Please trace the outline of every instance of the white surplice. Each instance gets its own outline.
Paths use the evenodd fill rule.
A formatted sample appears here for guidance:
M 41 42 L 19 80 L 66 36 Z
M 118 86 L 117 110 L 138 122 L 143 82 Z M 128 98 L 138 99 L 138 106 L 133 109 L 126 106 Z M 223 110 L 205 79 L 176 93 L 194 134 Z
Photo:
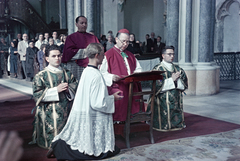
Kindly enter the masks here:
M 77 150 L 82 153 L 90 155 L 98 156 L 102 153 L 105 153 L 109 151 L 114 151 L 115 142 L 113 126 L 112 114 L 115 110 L 114 105 L 114 95 L 108 95 L 108 91 L 103 77 L 99 70 L 95 68 L 91 67 L 86 67 L 83 72 L 78 87 L 73 105 L 67 122 L 61 133 L 54 138 L 53 142 L 59 139 L 63 140 L 70 146 L 72 150 Z
M 177 78 L 177 87 L 175 87 L 174 81 L 173 81 L 172 77 L 165 79 L 164 86 L 163 84 L 162 92 L 167 92 L 165 91 L 171 90 L 177 88 L 177 89 L 184 90 L 184 86 L 179 78 L 178 80 Z M 171 63 L 169 63 L 163 60 L 162 62 L 161 62 L 166 69 L 171 72 L 173 72 L 173 64 Z
M 47 89 L 47 90 L 42 100 L 40 101 L 42 102 L 46 102 L 59 101 L 59 94 L 57 90 L 57 87 L 55 87 L 51 88 Z M 46 68 L 51 72 L 56 73 L 61 73 L 63 72 L 62 67 L 59 66 L 58 68 L 54 67 L 49 64 Z M 69 96 L 67 95 L 68 100 L 71 101 L 74 99 L 74 95 L 72 91 L 70 89 L 69 91 L 70 95 Z
M 112 79 L 112 78 L 114 74 L 109 73 L 108 70 L 108 63 L 106 57 L 104 57 L 103 61 L 100 67 L 100 70 L 103 75 L 106 82 L 107 87 L 108 86 L 111 86 L 113 82 Z M 142 68 L 138 60 L 136 58 L 136 67 L 133 73 L 142 72 Z M 130 75 L 131 74 L 130 69 L 130 67 L 128 61 L 126 57 L 124 57 L 125 64 L 127 69 L 128 75 Z

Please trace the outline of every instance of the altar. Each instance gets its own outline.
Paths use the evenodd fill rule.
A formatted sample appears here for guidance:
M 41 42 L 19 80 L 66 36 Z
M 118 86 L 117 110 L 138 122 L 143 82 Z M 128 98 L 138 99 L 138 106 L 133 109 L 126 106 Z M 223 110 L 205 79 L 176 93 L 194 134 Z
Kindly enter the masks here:
M 135 57 L 137 58 L 142 68 L 142 71 L 148 71 L 152 70 L 154 66 L 160 63 L 160 55 L 158 54 L 151 54 L 147 53 L 140 56 Z
M 144 72 L 147 71 L 151 71 L 154 67 L 156 65 L 160 63 L 160 59 L 158 54 L 145 54 L 143 55 L 135 57 L 138 59 L 138 60 L 142 68 L 143 73 Z M 145 88 L 149 88 L 151 86 L 149 81 L 144 81 L 146 82 L 141 82 L 142 87 Z
M 158 58 L 152 58 L 154 59 L 140 60 L 139 61 L 139 62 L 142 68 L 142 71 L 148 71 L 152 70 L 154 66 L 160 63 L 160 59 Z

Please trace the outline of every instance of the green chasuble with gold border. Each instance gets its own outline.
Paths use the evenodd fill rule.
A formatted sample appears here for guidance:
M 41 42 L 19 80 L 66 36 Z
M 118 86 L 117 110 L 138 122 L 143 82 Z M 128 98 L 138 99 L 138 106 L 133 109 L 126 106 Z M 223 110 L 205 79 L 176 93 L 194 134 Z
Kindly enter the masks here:
M 58 93 L 59 101 L 41 102 L 48 89 L 56 87 L 61 83 L 68 83 L 68 87 L 74 95 L 76 91 L 78 82 L 70 71 L 66 69 L 62 68 L 62 70 L 56 71 L 49 70 L 47 66 L 43 71 L 41 71 L 34 77 L 33 82 L 33 96 L 36 103 L 36 111 L 34 123 L 33 143 L 37 143 L 40 147 L 45 148 L 49 148 L 53 139 L 56 135 L 60 133 L 66 123 L 68 117 L 69 111 L 71 107 L 72 101 L 68 100 L 66 92 L 62 92 Z
M 153 128 L 158 131 L 169 131 L 180 130 L 185 127 L 184 117 L 183 106 L 182 92 L 186 89 L 188 88 L 188 82 L 187 77 L 183 69 L 176 65 L 172 64 L 172 68 L 173 69 L 169 70 L 164 65 L 164 63 L 160 63 L 153 68 L 153 70 L 163 71 L 167 71 L 161 75 L 163 75 L 163 80 L 158 80 L 156 83 L 156 95 L 154 101 L 154 107 L 153 124 Z M 183 85 L 182 89 L 178 89 L 177 87 L 177 83 L 175 83 L 175 88 L 169 90 L 163 91 L 162 90 L 166 79 L 171 78 L 172 74 L 177 72 L 181 72 L 180 78 L 179 79 Z M 150 100 L 148 103 L 148 111 L 150 110 L 151 102 Z

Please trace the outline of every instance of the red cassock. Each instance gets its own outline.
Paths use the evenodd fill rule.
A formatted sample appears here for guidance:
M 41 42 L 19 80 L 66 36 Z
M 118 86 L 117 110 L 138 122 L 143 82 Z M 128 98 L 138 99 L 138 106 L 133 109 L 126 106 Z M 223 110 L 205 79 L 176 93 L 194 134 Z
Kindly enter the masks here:
M 110 94 L 112 94 L 118 91 L 122 91 L 124 96 L 122 100 L 116 101 L 115 102 L 115 112 L 113 115 L 113 120 L 116 121 L 125 121 L 127 116 L 128 99 L 129 91 L 129 83 L 125 83 L 124 81 L 118 81 L 117 83 L 113 83 L 111 87 L 108 87 L 109 93 Z M 125 64 L 124 60 L 120 53 L 122 52 L 114 46 L 114 47 L 107 51 L 105 54 L 108 64 L 108 73 L 114 74 L 119 76 L 121 77 L 126 76 L 128 75 L 127 68 Z M 134 55 L 130 52 L 126 50 L 124 51 L 128 56 L 128 58 L 127 58 L 130 69 L 131 74 L 133 74 L 133 73 L 136 68 L 136 59 Z M 132 102 L 132 114 L 139 112 L 140 103 L 135 101 L 136 99 L 140 99 L 142 97 L 140 96 L 134 96 Z M 133 92 L 138 92 L 142 91 L 140 83 L 134 83 L 133 90 Z
M 76 32 L 68 36 L 67 37 L 64 47 L 63 52 L 62 59 L 62 63 L 66 63 L 70 61 L 75 54 L 80 50 L 78 49 L 84 49 L 91 43 L 99 43 L 98 38 L 95 36 L 91 34 L 87 33 Z M 86 67 L 87 66 L 89 61 L 88 58 L 84 58 L 86 59 L 79 59 L 77 60 L 77 64 L 80 66 Z

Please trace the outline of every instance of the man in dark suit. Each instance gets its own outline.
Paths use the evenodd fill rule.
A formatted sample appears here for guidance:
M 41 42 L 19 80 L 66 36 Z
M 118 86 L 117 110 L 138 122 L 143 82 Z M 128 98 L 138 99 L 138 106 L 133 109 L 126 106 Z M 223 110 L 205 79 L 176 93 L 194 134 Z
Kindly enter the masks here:
M 156 53 L 157 54 L 161 55 L 160 56 L 160 61 L 162 61 L 162 51 L 165 47 L 165 43 L 163 43 L 161 42 L 161 38 L 159 35 L 157 38 L 157 43 L 155 45 L 154 50 Z
M 147 52 L 154 52 L 154 48 L 156 43 L 157 43 L 157 39 L 155 38 L 155 34 L 153 31 L 151 34 L 151 39 L 150 37 L 147 41 Z
M 147 40 L 143 42 L 142 45 L 142 50 L 143 52 L 147 52 L 147 43 L 150 36 L 148 35 L 150 34 L 146 34 L 145 39 Z
M 22 35 L 23 34 L 19 33 L 18 32 L 16 40 L 18 46 L 18 44 L 21 40 L 22 42 Z

